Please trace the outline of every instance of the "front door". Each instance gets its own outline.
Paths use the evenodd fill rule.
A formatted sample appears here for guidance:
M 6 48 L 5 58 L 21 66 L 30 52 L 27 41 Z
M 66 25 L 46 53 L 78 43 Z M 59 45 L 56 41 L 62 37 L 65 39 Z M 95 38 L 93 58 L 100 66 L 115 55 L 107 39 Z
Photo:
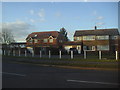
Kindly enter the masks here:
M 81 45 L 77 46 L 78 54 L 81 54 L 81 46 L 79 46 Z

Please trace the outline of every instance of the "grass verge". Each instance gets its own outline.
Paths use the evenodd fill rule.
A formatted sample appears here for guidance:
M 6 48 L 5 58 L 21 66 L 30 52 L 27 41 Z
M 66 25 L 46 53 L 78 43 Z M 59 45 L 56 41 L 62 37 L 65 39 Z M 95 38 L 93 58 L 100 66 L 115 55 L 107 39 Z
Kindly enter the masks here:
M 115 63 L 119 61 L 114 60 L 106 60 L 92 59 L 74 59 L 76 58 L 72 59 L 61 59 L 57 58 L 59 59 L 54 58 L 48 59 L 50 58 L 46 58 L 32 57 L 20 57 L 14 56 L 16 57 L 10 56 L 3 56 L 3 59 L 5 57 L 9 58 L 13 58 L 16 60 L 3 60 L 6 61 L 12 62 L 10 61 L 19 62 L 27 63 L 36 64 L 41 64 L 52 65 L 56 65 L 60 66 L 58 65 L 63 66 L 71 66 L 75 67 L 74 66 L 81 67 L 85 67 L 89 68 L 87 67 L 94 68 L 105 68 L 114 69 L 118 69 L 118 63 Z M 81 62 L 79 63 L 74 62 L 76 63 L 72 62 L 71 64 L 71 61 L 77 61 Z M 86 63 L 88 62 L 97 62 L 95 63 Z M 68 62 L 63 62 L 63 61 L 67 61 Z M 103 63 L 106 62 L 108 63 Z M 114 63 L 116 64 L 113 64 Z

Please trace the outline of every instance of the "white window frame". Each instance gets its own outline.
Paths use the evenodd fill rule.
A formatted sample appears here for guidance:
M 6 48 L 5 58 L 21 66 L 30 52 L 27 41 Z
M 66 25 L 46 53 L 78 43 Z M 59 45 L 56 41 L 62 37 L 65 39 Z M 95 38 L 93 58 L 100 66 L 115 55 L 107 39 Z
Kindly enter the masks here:
M 83 36 L 83 40 L 85 41 L 86 40 L 95 40 L 95 36 L 91 35 L 87 36 Z M 90 38 L 91 37 L 93 38 Z
M 37 37 L 39 35 L 35 34 L 34 37 Z
M 53 43 L 53 39 L 49 39 L 49 42 L 52 43 Z
M 83 50 L 88 51 L 95 51 L 95 46 L 84 46 L 83 45 Z M 84 47 L 87 47 L 85 48 L 90 47 L 91 47 L 91 50 L 85 49 Z
M 36 39 L 34 39 L 34 43 L 38 43 L 38 40 Z
M 113 40 L 118 39 L 118 36 L 111 36 L 112 41 Z
M 105 36 L 101 35 L 103 36 L 96 36 L 96 39 L 99 40 L 109 40 L 109 35 L 103 35 Z
M 76 41 L 81 41 L 82 39 L 82 37 L 76 37 Z
M 48 42 L 48 39 L 44 39 L 43 42 L 46 43 Z
M 109 49 L 109 45 L 97 45 L 97 50 L 106 50 L 108 51 Z M 106 49 L 105 48 L 106 46 Z
M 30 43 L 32 43 L 34 41 L 31 39 L 27 41 Z

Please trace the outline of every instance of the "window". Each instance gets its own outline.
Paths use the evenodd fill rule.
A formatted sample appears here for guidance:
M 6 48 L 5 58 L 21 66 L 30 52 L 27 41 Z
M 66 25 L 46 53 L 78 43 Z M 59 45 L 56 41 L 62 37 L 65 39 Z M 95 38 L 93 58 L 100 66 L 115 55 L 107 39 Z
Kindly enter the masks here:
M 78 37 L 76 37 L 76 40 L 80 40 L 80 38 Z
M 37 34 L 35 34 L 34 37 L 37 37 Z
M 53 39 L 49 39 L 49 42 L 52 43 L 53 41 Z
M 97 45 L 97 50 L 109 50 L 109 45 Z
M 95 46 L 83 46 L 83 50 L 86 50 L 95 51 Z
M 78 44 L 77 48 L 79 55 L 81 52 L 81 46 L 79 45 Z
M 28 40 L 29 43 L 33 43 L 32 42 L 31 38 L 30 40 Z
M 108 40 L 109 38 L 109 36 L 97 36 L 97 40 Z
M 44 39 L 44 43 L 47 43 L 48 41 L 48 39 Z
M 37 43 L 39 41 L 36 39 L 34 39 L 34 43 Z
M 95 40 L 95 36 L 83 36 L 83 40 Z
M 64 41 L 60 40 L 58 41 L 61 43 Z
M 78 41 L 82 40 L 82 37 L 76 37 L 77 42 Z
M 118 39 L 118 36 L 111 36 L 111 39 L 115 40 L 113 39 Z

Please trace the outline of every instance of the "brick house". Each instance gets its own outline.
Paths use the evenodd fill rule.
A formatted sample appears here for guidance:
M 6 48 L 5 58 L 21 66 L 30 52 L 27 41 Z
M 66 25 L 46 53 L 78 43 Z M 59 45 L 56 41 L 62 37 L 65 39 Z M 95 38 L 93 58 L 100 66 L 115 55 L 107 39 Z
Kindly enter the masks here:
M 120 44 L 119 46 L 120 40 L 120 35 L 118 29 L 96 29 L 95 27 L 95 30 L 79 30 L 75 31 L 74 37 L 74 41 L 79 42 L 81 42 L 82 43 L 81 50 L 82 51 L 86 50 L 91 51 L 108 51 L 113 52 L 117 51 L 115 50 L 120 51 Z
M 29 50 L 30 48 L 34 49 L 34 52 L 35 50 L 37 54 L 38 50 L 42 50 L 45 54 L 47 50 L 48 52 L 49 49 L 53 49 L 51 50 L 56 49 L 60 49 L 58 48 L 62 47 L 62 45 L 65 41 L 65 39 L 63 35 L 61 34 L 59 33 L 61 32 L 55 31 L 50 31 L 46 32 L 34 32 L 28 35 L 28 37 L 26 39 L 26 45 Z

